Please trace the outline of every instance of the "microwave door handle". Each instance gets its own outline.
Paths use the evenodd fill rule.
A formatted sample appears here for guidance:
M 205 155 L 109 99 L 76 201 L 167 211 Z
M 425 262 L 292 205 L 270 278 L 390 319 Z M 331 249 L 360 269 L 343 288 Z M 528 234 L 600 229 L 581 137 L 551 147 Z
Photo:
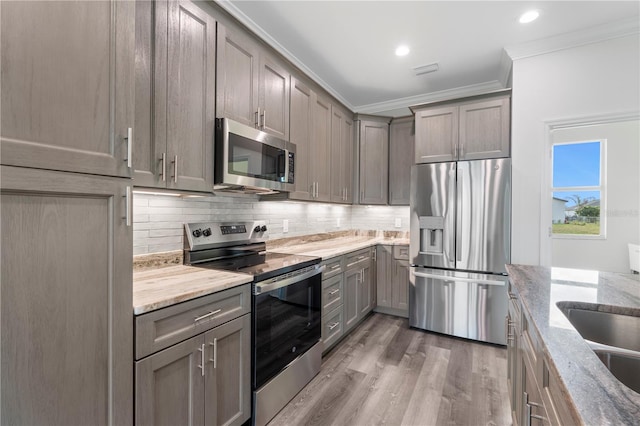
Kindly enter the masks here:
M 288 182 L 289 174 L 289 150 L 285 149 L 284 152 L 284 161 L 285 165 L 284 172 L 284 182 Z

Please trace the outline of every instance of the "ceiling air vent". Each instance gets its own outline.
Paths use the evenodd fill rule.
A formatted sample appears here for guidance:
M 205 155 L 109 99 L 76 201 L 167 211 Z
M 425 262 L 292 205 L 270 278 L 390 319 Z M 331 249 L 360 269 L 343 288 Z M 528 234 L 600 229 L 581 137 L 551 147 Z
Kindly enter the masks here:
M 419 66 L 412 68 L 415 73 L 416 76 L 418 76 L 438 71 L 439 67 L 438 63 L 433 63 L 431 64 Z

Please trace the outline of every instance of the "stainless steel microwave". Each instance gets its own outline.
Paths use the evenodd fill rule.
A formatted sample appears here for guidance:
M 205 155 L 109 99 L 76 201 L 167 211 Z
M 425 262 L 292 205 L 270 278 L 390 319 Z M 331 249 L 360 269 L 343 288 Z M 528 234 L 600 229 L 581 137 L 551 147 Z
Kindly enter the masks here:
M 218 118 L 216 122 L 215 157 L 215 175 L 214 190 L 222 190 L 255 193 L 274 191 L 290 192 L 294 190 L 295 145 L 256 129 L 226 118 Z

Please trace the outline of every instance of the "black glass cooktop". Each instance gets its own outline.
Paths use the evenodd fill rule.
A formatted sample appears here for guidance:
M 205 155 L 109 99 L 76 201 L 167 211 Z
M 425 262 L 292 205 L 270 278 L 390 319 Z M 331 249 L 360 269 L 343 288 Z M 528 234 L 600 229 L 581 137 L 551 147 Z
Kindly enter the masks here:
M 220 269 L 234 271 L 249 274 L 254 276 L 254 282 L 264 281 L 270 278 L 320 263 L 321 258 L 309 256 L 268 252 L 261 254 L 256 253 L 250 256 L 245 256 L 227 259 L 222 259 L 214 261 L 191 265 L 194 266 L 215 269 Z

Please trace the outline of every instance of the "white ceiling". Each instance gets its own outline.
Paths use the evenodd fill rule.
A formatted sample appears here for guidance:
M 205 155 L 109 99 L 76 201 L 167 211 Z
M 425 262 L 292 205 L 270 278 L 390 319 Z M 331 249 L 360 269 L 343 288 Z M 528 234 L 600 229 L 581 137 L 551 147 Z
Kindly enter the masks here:
M 640 2 L 636 1 L 317 1 L 232 0 L 220 2 L 222 6 L 242 22 L 250 27 L 304 70 L 311 72 L 313 78 L 356 112 L 401 114 L 409 111 L 404 107 L 443 97 L 448 93 L 478 92 L 506 87 L 511 60 L 504 53 L 504 48 L 520 46 L 538 40 L 593 28 L 600 31 L 624 23 L 637 27 L 640 14 Z M 538 9 L 542 14 L 536 21 L 525 25 L 518 22 L 519 15 L 530 9 Z M 438 62 L 439 71 L 417 77 L 411 68 Z M 394 51 L 398 44 L 408 44 L 412 51 L 405 57 L 396 57 Z

